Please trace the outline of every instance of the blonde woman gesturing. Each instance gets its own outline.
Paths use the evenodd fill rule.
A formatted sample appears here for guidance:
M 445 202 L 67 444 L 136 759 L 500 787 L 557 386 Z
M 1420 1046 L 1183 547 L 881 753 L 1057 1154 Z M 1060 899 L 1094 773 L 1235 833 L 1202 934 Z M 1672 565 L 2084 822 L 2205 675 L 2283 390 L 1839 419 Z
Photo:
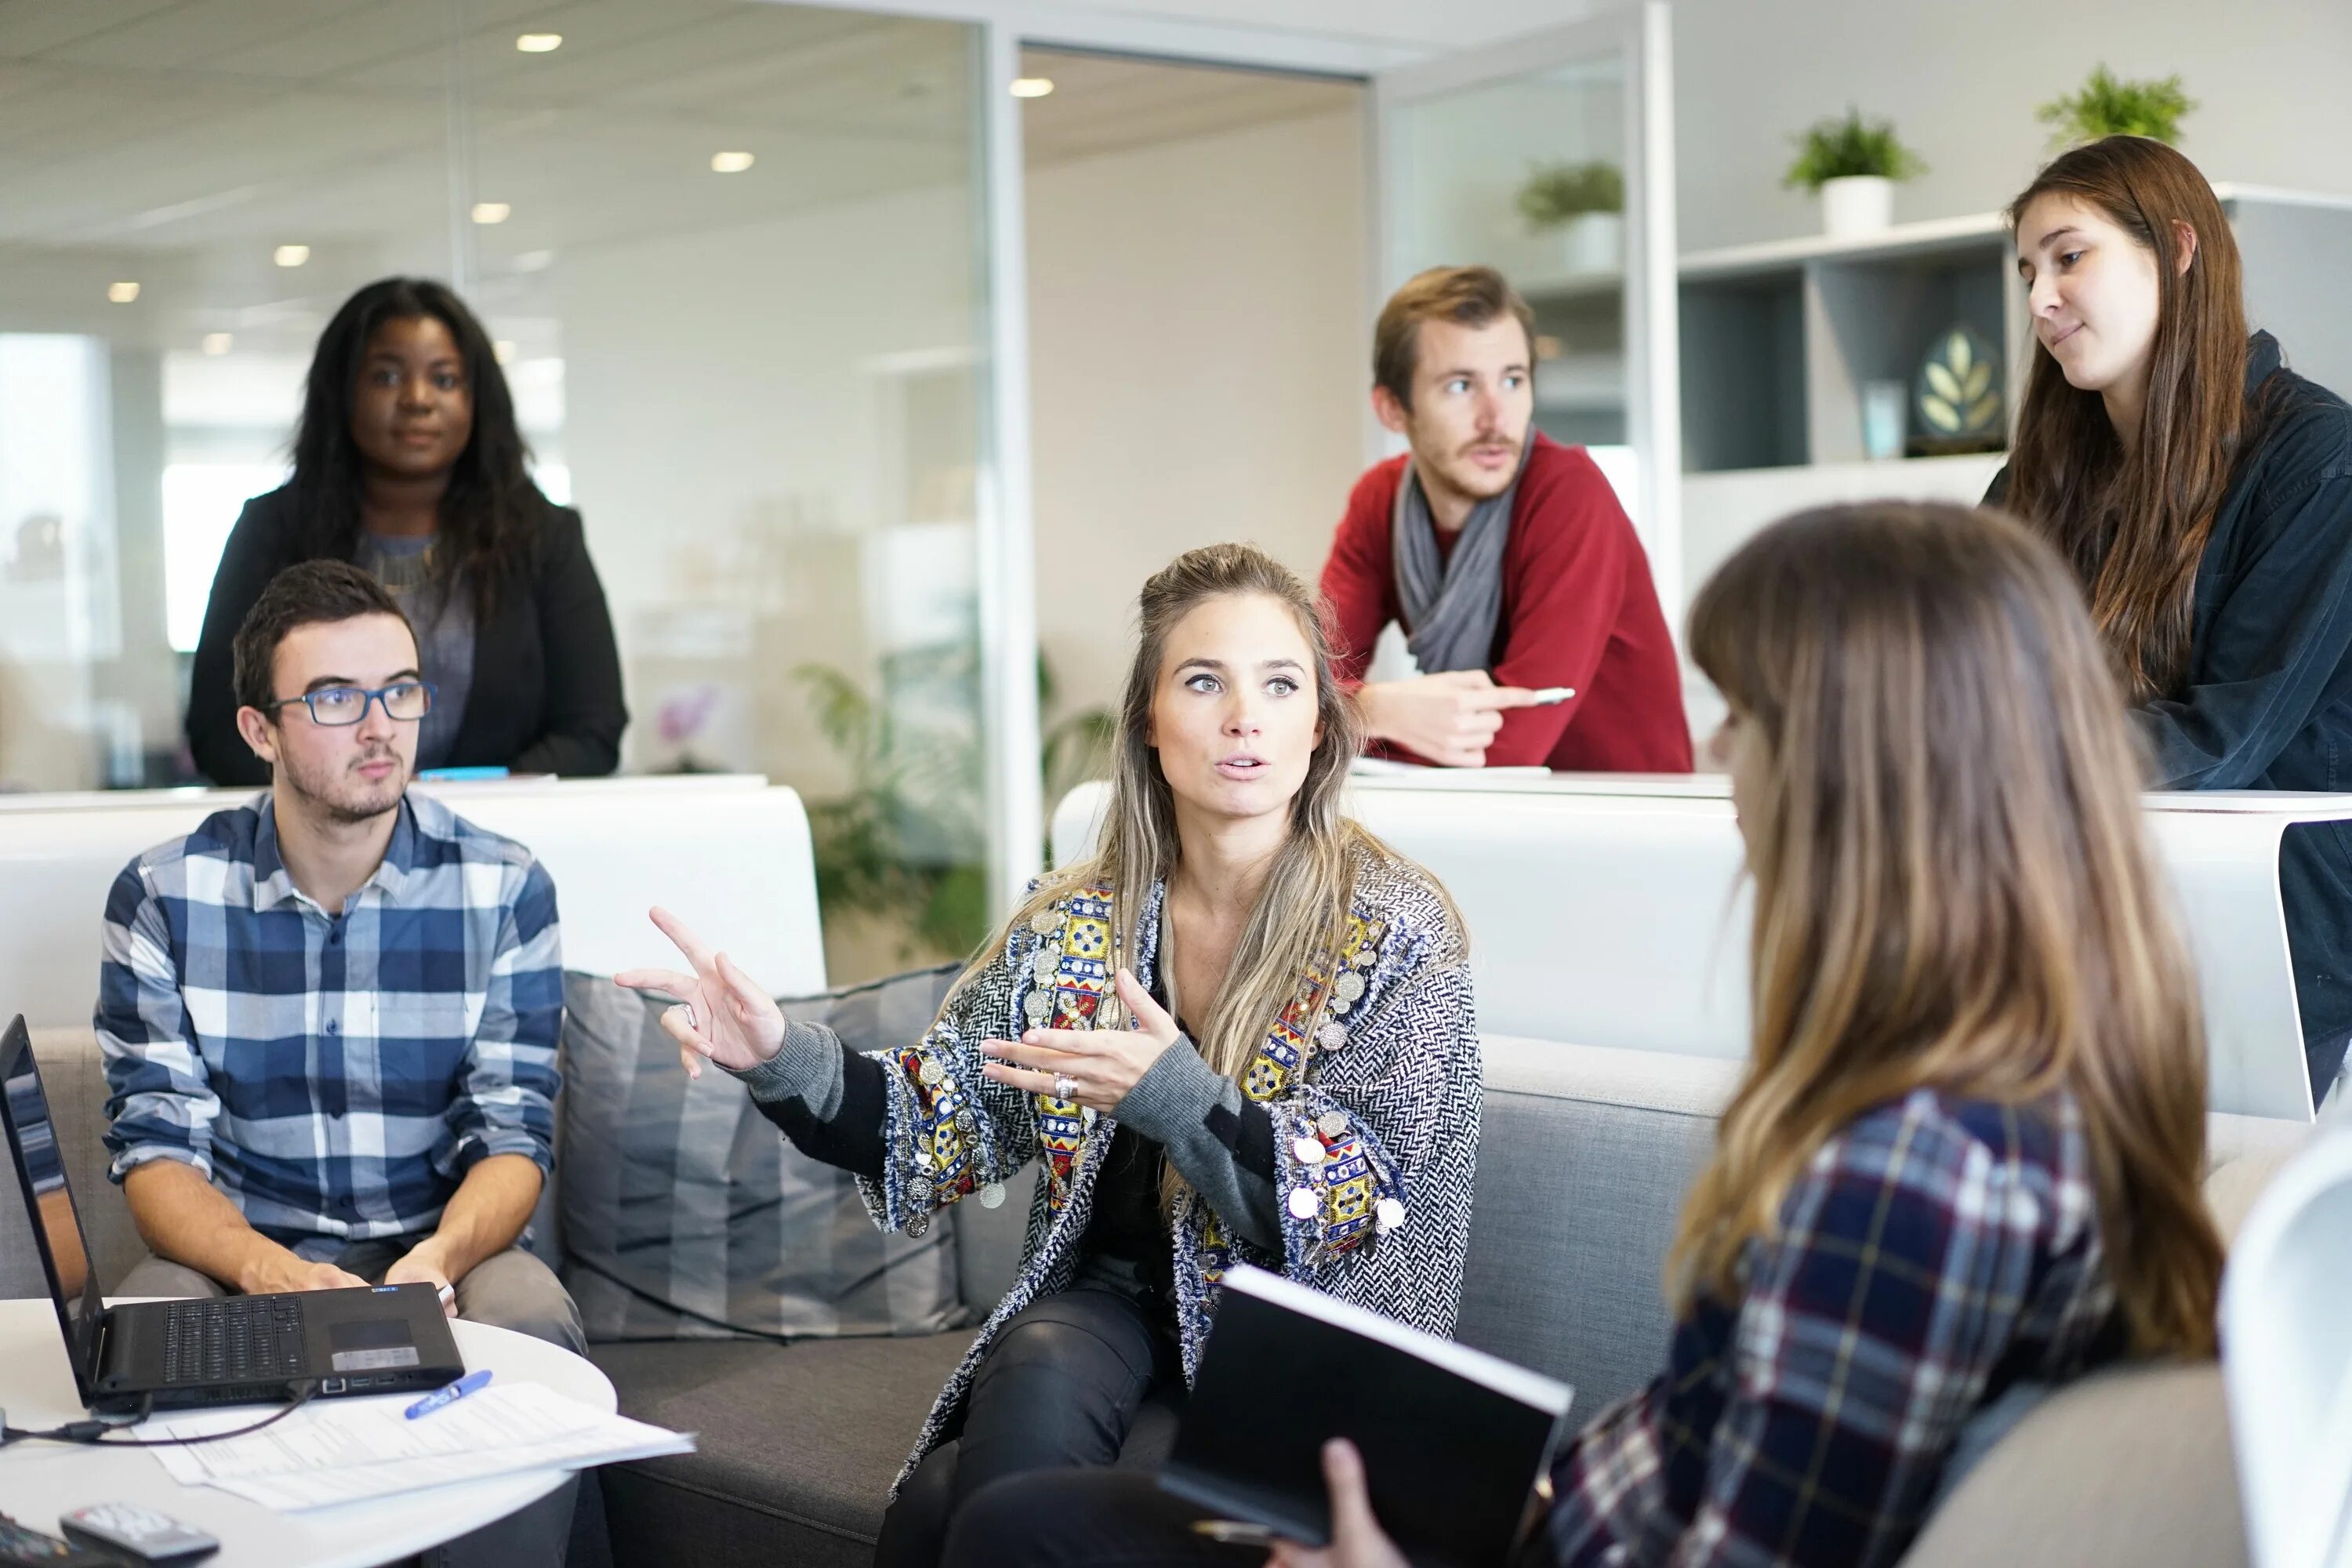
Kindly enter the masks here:
M 1926 1520 L 1969 1417 L 2011 1391 L 2059 1384 L 2124 1355 L 2211 1357 L 2221 1250 L 2201 1200 L 2205 1069 L 2193 978 L 2144 828 L 2123 697 L 2063 562 L 2013 521 L 1956 508 L 1880 503 L 1801 514 L 1766 530 L 1731 556 L 1696 597 L 1687 646 L 1730 708 L 1714 753 L 1727 765 L 1753 890 L 1750 1061 L 1684 1209 L 1667 1272 L 1675 1328 L 1658 1377 L 1593 1417 L 1554 1466 L 1548 1510 L 1518 1568 L 1892 1568 Z M 1123 1470 L 1021 1477 L 979 1499 L 949 1543 L 950 1568 L 1165 1568 L 1224 1562 L 1173 1503 Z M 1325 1458 L 1335 1529 L 1329 1548 L 1281 1547 L 1281 1568 L 1403 1568 L 1353 1450 L 1336 1443 Z
M 1041 1160 L 1020 1274 L 941 1394 L 899 1479 L 877 1553 L 880 1564 L 931 1563 L 963 1500 L 1005 1476 L 1114 1462 L 1146 1397 L 1178 1401 L 1196 1364 L 1223 1270 L 1246 1260 L 1428 1331 L 1450 1333 L 1458 1312 L 1481 1104 L 1480 1072 L 1463 924 L 1443 889 L 1341 813 L 1340 793 L 1360 737 L 1350 699 L 1336 685 L 1316 606 L 1294 575 L 1253 548 L 1223 544 L 1182 554 L 1143 587 L 1139 651 L 1127 683 L 1109 812 L 1097 856 L 1036 887 L 958 983 L 925 1037 L 872 1056 L 851 1056 L 825 1029 L 789 1020 L 739 969 L 663 911 L 654 915 L 693 971 L 633 970 L 619 984 L 682 998 L 663 1018 L 692 1073 L 706 1058 L 746 1080 L 762 1109 L 803 1151 L 857 1173 L 877 1222 L 918 1235 L 945 1205 L 972 1197 L 993 1206 L 1014 1174 Z

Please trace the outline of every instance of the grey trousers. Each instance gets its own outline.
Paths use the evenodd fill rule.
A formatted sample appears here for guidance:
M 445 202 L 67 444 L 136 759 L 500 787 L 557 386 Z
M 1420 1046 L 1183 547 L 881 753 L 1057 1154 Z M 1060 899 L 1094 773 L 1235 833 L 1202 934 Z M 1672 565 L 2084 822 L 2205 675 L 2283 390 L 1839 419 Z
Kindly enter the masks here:
M 561 1283 L 541 1259 L 520 1247 L 511 1247 L 482 1262 L 456 1283 L 457 1315 L 463 1320 L 511 1330 L 583 1354 L 586 1341 L 577 1310 Z M 580 1482 L 576 1476 L 545 1498 L 493 1524 L 460 1537 L 425 1554 L 422 1561 L 435 1568 L 562 1568 Z M 215 1299 L 235 1292 L 198 1270 L 149 1255 L 130 1271 L 111 1295 Z M 409 1249 L 406 1241 L 355 1242 L 329 1262 L 374 1284 Z

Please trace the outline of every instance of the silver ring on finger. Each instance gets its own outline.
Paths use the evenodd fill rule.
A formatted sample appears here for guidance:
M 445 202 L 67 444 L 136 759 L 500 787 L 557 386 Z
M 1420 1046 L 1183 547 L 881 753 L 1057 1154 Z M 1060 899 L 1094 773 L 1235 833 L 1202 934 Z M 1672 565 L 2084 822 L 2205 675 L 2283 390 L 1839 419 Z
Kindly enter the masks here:
M 1055 1076 L 1054 1082 L 1055 1097 L 1059 1100 L 1068 1100 L 1074 1098 L 1076 1083 L 1067 1073 L 1060 1073 Z
M 685 1013 L 686 1020 L 688 1028 L 699 1032 L 699 1023 L 693 1004 L 689 1001 L 681 1004 Z

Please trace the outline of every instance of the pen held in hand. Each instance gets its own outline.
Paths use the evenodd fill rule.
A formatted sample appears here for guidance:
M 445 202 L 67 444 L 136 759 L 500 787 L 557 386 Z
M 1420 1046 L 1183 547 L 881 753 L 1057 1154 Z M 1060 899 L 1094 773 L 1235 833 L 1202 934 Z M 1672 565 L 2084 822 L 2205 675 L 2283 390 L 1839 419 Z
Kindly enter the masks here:
M 1577 694 L 1575 689 L 1568 687 L 1551 687 L 1535 689 L 1531 705 L 1539 706 L 1555 705 L 1573 699 Z

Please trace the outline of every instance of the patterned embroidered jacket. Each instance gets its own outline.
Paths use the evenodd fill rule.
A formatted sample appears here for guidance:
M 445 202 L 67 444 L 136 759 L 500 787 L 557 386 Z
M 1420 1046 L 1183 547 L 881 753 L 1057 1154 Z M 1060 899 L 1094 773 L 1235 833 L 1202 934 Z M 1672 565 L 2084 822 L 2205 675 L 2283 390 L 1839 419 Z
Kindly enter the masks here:
M 1384 863 L 1367 852 L 1359 858 L 1345 951 L 1305 976 L 1244 1079 L 1244 1092 L 1272 1116 L 1285 1245 L 1278 1258 L 1223 1231 L 1206 1204 L 1187 1190 L 1172 1219 L 1177 1307 L 1184 1376 L 1194 1377 L 1224 1267 L 1245 1260 L 1433 1333 L 1450 1335 L 1459 1312 L 1483 1088 L 1465 942 L 1436 892 L 1412 869 Z M 933 1448 L 954 1435 L 973 1375 L 1003 1327 L 1034 1300 L 1067 1287 L 1074 1277 L 1100 1164 L 1117 1127 L 1112 1118 L 985 1080 L 979 1042 L 1032 1027 L 1087 1028 L 1119 962 L 1152 985 L 1164 888 L 1155 887 L 1139 924 L 1137 953 L 1115 957 L 1111 901 L 1097 889 L 1060 899 L 1012 935 L 1003 952 L 959 988 L 921 1043 L 878 1056 L 886 1070 L 886 1177 L 859 1183 L 877 1224 L 919 1236 L 935 1211 L 972 1194 L 1001 1203 L 1003 1184 L 1042 1157 L 1019 1274 L 940 1394 L 898 1482 Z

